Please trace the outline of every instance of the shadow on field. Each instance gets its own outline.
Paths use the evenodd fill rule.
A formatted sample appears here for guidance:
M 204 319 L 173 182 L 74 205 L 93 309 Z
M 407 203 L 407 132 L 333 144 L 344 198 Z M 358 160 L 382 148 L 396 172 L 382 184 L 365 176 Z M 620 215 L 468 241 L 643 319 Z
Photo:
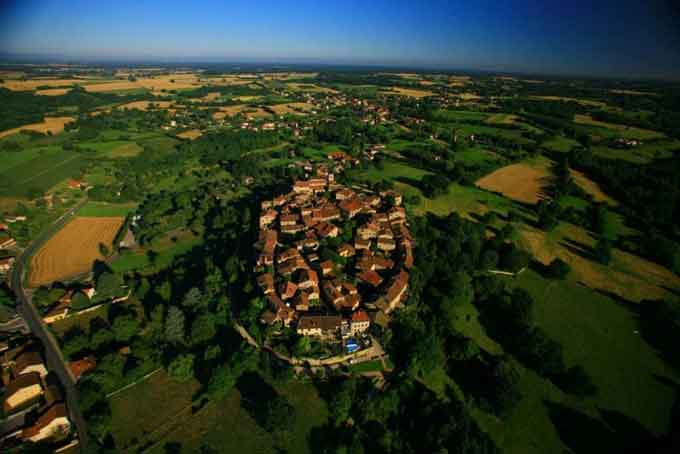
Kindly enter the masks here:
M 566 238 L 562 241 L 560 241 L 560 245 L 564 247 L 569 251 L 587 260 L 596 261 L 595 252 L 592 247 L 580 242 L 574 240 L 572 239 Z
M 276 390 L 270 385 L 258 374 L 254 372 L 248 372 L 240 376 L 236 383 L 236 387 L 241 395 L 241 407 L 250 414 L 257 423 L 262 427 L 265 425 L 264 419 L 268 403 L 274 400 L 277 396 Z
M 549 416 L 563 443 L 575 454 L 589 454 L 618 453 L 635 454 L 647 452 L 650 447 L 655 445 L 659 442 L 649 431 L 637 421 L 619 412 L 611 410 L 598 409 L 600 418 L 594 418 L 587 414 L 566 406 L 553 402 L 545 401 Z

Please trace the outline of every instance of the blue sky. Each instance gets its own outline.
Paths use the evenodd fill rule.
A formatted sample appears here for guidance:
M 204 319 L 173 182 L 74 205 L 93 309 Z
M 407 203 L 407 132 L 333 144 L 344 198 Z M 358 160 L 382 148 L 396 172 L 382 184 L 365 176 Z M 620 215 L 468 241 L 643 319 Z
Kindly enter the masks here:
M 0 0 L 0 54 L 56 56 L 73 59 L 189 59 L 382 64 L 466 69 L 600 75 L 680 77 L 680 34 L 679 9 L 670 1 L 557 1 L 547 0 L 497 1 L 475 0 L 465 1 L 371 0 L 357 1 L 309 0 L 247 1 L 66 0 L 18 1 Z

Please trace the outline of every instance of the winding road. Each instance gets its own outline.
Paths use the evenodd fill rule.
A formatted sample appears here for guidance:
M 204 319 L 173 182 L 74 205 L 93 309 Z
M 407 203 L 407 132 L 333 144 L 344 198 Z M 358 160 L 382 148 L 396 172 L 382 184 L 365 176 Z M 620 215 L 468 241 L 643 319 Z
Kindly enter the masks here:
M 46 363 L 48 370 L 57 376 L 65 392 L 67 406 L 71 420 L 74 424 L 77 430 L 82 451 L 86 451 L 88 444 L 88 438 L 85 421 L 80 410 L 78 399 L 78 391 L 75 384 L 75 379 L 63 358 L 59 347 L 54 337 L 47 328 L 37 310 L 31 301 L 32 295 L 26 291 L 23 286 L 24 271 L 26 263 L 37 250 L 69 221 L 82 206 L 87 202 L 87 197 L 70 209 L 55 221 L 34 240 L 28 246 L 15 261 L 11 276 L 11 286 L 19 301 L 17 312 L 25 321 L 31 331 L 43 344 Z

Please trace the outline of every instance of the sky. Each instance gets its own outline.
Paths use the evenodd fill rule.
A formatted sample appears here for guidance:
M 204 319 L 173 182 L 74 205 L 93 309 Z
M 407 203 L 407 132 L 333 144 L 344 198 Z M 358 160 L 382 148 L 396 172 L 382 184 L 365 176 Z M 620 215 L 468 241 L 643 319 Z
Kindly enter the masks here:
M 200 61 L 244 61 L 283 63 L 334 63 L 552 74 L 628 77 L 655 77 L 680 79 L 680 2 L 646 0 L 567 1 L 537 0 L 498 1 L 476 0 L 459 1 L 421 0 L 294 0 L 211 0 L 205 1 L 129 0 L 0 0 L 0 54 L 7 58 L 22 56 L 73 60 Z

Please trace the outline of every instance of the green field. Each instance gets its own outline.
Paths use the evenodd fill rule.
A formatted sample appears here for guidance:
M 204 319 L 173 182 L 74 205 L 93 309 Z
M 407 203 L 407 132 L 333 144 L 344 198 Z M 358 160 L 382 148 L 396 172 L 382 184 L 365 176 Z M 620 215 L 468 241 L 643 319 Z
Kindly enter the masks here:
M 60 182 L 68 178 L 78 177 L 85 165 L 85 159 L 81 154 L 74 152 L 67 152 L 55 147 L 51 147 L 30 160 L 22 162 L 0 173 L 0 195 L 15 196 L 24 195 L 31 190 L 44 192 Z
M 483 121 L 489 118 L 489 114 L 483 112 L 469 111 L 441 110 L 435 111 L 435 120 L 440 121 L 451 122 L 455 122 L 463 120 L 466 121 Z
M 143 382 L 117 395 L 110 400 L 113 418 L 112 432 L 118 450 L 132 450 L 144 445 L 151 453 L 164 453 L 166 444 L 180 444 L 183 452 L 197 452 L 201 445 L 206 444 L 222 452 L 247 453 L 276 453 L 271 435 L 264 430 L 242 406 L 242 397 L 237 387 L 222 401 L 208 404 L 192 413 L 191 404 L 192 396 L 199 386 L 195 381 L 188 385 L 175 383 L 162 371 Z M 275 387 L 276 391 L 286 397 L 295 409 L 295 423 L 292 430 L 288 452 L 295 453 L 309 453 L 308 437 L 312 428 L 325 424 L 328 413 L 325 402 L 321 400 L 312 385 L 293 380 L 287 384 Z
M 112 204 L 104 202 L 96 202 L 90 201 L 78 212 L 78 216 L 91 217 L 123 217 L 127 215 L 137 207 L 133 204 Z
M 46 151 L 46 149 L 27 149 L 22 151 L 10 152 L 0 152 L 0 173 L 4 172 L 23 163 L 34 159 L 40 155 L 41 151 Z M 56 151 L 61 149 L 58 147 L 53 147 Z
M 461 162 L 465 164 L 478 164 L 484 162 L 491 162 L 500 160 L 502 157 L 495 153 L 491 151 L 478 147 L 474 147 L 461 151 L 457 151 L 454 155 L 456 162 Z

